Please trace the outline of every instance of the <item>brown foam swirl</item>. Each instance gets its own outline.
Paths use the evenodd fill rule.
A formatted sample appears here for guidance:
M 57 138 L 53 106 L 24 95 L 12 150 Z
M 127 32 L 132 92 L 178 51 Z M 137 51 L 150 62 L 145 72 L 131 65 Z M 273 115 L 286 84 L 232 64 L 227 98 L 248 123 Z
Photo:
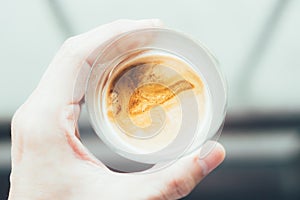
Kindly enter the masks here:
M 110 83 L 107 92 L 106 100 L 107 106 L 107 114 L 110 121 L 117 123 L 120 128 L 129 135 L 133 135 L 141 129 L 144 131 L 154 132 L 159 130 L 165 121 L 163 112 L 168 112 L 181 104 L 176 97 L 181 93 L 192 89 L 195 95 L 201 95 L 203 91 L 203 83 L 197 74 L 184 62 L 176 58 L 164 55 L 154 55 L 136 54 L 127 58 L 116 66 L 114 71 L 111 75 Z M 175 111 L 171 111 L 179 114 L 180 110 Z

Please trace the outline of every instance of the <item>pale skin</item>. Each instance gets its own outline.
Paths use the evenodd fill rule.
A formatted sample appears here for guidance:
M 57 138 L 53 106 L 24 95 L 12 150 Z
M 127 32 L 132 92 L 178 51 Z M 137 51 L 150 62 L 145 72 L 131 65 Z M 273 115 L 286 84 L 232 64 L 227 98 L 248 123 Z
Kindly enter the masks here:
M 122 174 L 111 171 L 92 155 L 83 145 L 80 141 L 80 136 L 77 129 L 77 123 L 84 94 L 84 87 L 91 65 L 95 59 L 93 52 L 98 51 L 108 40 L 121 33 L 131 30 L 163 26 L 161 22 L 155 19 L 137 21 L 127 20 L 120 20 L 99 27 L 90 31 L 66 40 L 53 59 L 37 87 L 24 104 L 16 112 L 12 121 L 12 170 L 10 179 L 11 185 L 9 196 L 10 200 L 62 199 L 66 200 L 115 199 L 179 199 L 189 194 L 198 183 L 224 160 L 225 154 L 224 148 L 219 143 L 215 147 L 205 158 L 199 159 L 198 151 L 181 159 L 169 167 L 157 172 L 142 175 L 130 174 Z M 74 94 L 74 85 L 75 81 L 77 89 Z

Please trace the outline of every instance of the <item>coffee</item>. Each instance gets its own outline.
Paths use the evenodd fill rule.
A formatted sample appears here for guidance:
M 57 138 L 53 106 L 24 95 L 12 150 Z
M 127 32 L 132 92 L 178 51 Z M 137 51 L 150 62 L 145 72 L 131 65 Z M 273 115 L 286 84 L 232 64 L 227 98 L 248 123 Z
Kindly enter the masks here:
M 144 50 L 132 53 L 120 62 L 116 63 L 107 82 L 108 86 L 104 97 L 105 109 L 106 119 L 110 126 L 116 134 L 115 139 L 122 143 L 130 149 L 134 151 L 149 153 L 163 149 L 173 141 L 177 136 L 184 121 L 183 117 L 198 117 L 200 122 L 197 126 L 203 126 L 205 119 L 209 114 L 208 92 L 201 78 L 193 69 L 190 64 L 176 56 L 164 52 Z M 191 107 L 189 116 L 183 116 L 183 109 L 187 110 Z

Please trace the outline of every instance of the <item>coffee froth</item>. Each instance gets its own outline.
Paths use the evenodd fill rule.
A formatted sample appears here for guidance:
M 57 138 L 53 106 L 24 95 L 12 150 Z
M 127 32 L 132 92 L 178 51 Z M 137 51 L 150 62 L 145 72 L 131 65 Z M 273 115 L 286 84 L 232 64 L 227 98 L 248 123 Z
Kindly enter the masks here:
M 193 70 L 189 64 L 177 57 L 162 53 L 156 54 L 145 52 L 138 52 L 128 57 L 116 65 L 110 75 L 106 92 L 105 97 L 107 120 L 121 141 L 127 144 L 128 148 L 134 149 L 138 151 L 149 152 L 157 151 L 165 147 L 175 139 L 180 129 L 181 124 L 184 119 L 182 119 L 182 106 L 190 106 L 186 103 L 191 98 L 195 98 L 198 105 L 196 111 L 200 121 L 204 121 L 206 115 L 208 110 L 206 103 L 207 99 L 207 92 L 200 76 Z

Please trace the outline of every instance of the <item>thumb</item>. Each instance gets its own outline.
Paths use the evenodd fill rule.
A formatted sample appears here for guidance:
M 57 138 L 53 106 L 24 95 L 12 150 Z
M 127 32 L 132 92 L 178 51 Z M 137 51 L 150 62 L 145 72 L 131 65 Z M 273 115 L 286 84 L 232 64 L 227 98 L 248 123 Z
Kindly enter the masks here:
M 155 176 L 164 177 L 163 186 L 162 185 L 161 195 L 167 199 L 178 199 L 184 197 L 189 194 L 200 181 L 220 164 L 224 160 L 225 156 L 225 150 L 223 146 L 219 143 L 215 143 L 215 146 L 209 154 L 204 158 L 200 160 L 199 153 L 195 153 L 195 154 L 181 159 L 176 163 L 168 168 L 160 172 Z

